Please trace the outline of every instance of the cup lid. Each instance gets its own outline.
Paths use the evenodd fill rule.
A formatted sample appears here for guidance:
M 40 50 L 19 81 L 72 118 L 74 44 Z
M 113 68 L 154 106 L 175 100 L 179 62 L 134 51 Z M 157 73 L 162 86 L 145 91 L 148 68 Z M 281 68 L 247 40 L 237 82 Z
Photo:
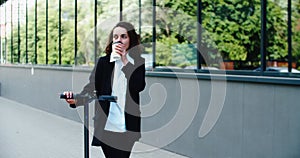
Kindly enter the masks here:
M 113 44 L 121 43 L 122 45 L 122 42 L 121 41 L 117 41 L 112 43 Z

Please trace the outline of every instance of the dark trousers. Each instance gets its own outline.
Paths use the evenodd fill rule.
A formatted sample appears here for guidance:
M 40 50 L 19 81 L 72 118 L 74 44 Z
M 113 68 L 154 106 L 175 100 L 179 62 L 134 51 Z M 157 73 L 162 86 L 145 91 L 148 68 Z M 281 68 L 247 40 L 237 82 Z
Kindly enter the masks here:
M 104 135 L 101 145 L 101 147 L 106 158 L 129 158 L 131 153 L 131 151 L 135 142 L 132 139 L 127 132 L 123 133 L 105 131 L 103 137 Z
M 106 158 L 129 158 L 131 153 L 131 151 L 126 151 L 117 149 L 105 144 L 101 145 L 103 152 Z

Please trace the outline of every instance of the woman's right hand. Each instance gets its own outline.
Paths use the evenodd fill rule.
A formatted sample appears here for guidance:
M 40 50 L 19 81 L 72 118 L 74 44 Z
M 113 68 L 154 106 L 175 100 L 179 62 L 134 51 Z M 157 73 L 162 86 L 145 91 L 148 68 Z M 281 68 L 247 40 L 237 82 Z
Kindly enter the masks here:
M 65 99 L 67 103 L 72 104 L 76 104 L 76 100 L 74 98 L 74 93 L 70 91 L 66 91 L 62 93 L 67 97 Z

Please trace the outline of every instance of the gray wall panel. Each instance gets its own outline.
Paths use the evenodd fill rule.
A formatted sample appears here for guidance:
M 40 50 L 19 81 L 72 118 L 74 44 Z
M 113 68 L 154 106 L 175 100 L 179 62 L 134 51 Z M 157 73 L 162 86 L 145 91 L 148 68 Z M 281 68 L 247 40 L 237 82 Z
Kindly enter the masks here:
M 243 131 L 244 135 L 243 138 L 243 142 L 244 148 L 243 146 L 244 153 L 243 151 L 243 156 L 256 157 L 272 157 L 272 137 L 274 129 L 274 86 L 272 85 L 246 84 L 244 91 L 244 123 L 243 121 L 244 127 Z

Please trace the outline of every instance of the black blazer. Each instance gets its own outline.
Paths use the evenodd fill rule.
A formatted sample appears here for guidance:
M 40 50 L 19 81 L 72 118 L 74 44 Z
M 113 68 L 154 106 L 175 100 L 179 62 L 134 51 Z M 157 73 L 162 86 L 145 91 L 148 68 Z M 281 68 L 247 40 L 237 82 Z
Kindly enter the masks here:
M 129 62 L 127 65 L 122 68 L 122 72 L 124 73 L 127 80 L 127 86 L 125 106 L 125 118 L 126 130 L 132 135 L 129 137 L 133 138 L 133 141 L 137 141 L 141 136 L 140 132 L 141 130 L 140 93 L 145 87 L 145 61 L 143 57 L 138 56 L 133 58 L 134 60 L 134 64 Z M 101 95 L 111 95 L 112 90 L 113 74 L 114 67 L 115 63 L 110 61 L 110 55 L 106 55 L 106 56 L 99 58 L 97 64 L 90 75 L 89 82 L 83 89 L 84 90 L 80 93 L 84 95 L 88 94 L 92 95 L 95 91 L 98 98 Z M 106 101 L 95 102 L 94 135 L 92 145 L 97 146 L 101 145 L 102 134 L 109 114 L 110 102 Z M 75 107 L 84 104 L 80 101 L 75 105 L 70 107 Z

